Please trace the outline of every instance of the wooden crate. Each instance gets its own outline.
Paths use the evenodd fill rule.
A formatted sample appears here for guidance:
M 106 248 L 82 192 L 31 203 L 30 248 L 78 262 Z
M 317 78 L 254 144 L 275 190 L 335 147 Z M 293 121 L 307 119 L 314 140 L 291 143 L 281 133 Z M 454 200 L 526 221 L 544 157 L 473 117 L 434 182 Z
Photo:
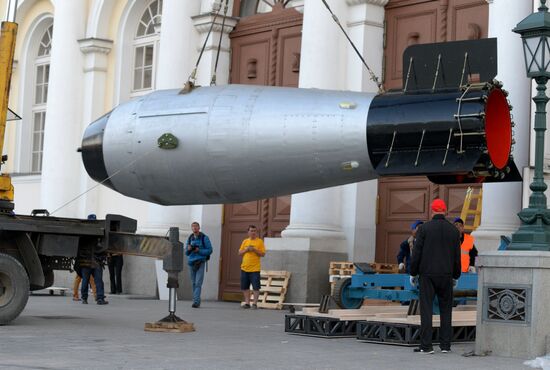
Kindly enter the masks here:
M 355 267 L 353 262 L 344 262 L 332 261 L 334 262 L 330 262 L 330 269 L 354 269 Z
M 377 272 L 375 273 L 399 273 L 399 271 L 398 264 L 377 263 L 371 263 L 371 267 Z
M 261 287 L 258 302 L 258 308 L 278 309 L 282 309 L 285 298 L 288 288 L 291 273 L 287 271 L 269 271 L 263 270 L 260 272 L 261 282 Z
M 329 271 L 330 276 L 336 275 L 341 276 L 350 276 L 356 273 L 356 268 L 353 262 L 330 262 Z M 399 273 L 398 264 L 378 263 L 369 263 L 370 267 L 377 273 Z
M 330 262 L 329 269 L 329 275 L 351 275 L 355 273 L 355 266 L 353 262 L 341 262 L 333 261 L 335 262 Z

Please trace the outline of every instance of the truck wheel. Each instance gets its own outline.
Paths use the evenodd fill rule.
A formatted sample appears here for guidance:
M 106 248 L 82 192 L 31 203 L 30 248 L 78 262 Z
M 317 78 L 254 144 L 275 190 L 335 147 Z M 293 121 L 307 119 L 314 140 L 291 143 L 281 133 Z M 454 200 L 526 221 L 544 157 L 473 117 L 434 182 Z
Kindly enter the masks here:
M 15 319 L 19 315 L 26 305 L 29 295 L 29 279 L 26 270 L 18 260 L 11 256 L 6 254 L 0 253 L 0 325 L 4 325 Z
M 346 309 L 357 309 L 361 307 L 363 299 L 350 297 L 349 295 L 351 283 L 351 278 L 345 278 L 338 280 L 336 280 L 333 293 L 333 296 L 336 302 L 341 308 Z

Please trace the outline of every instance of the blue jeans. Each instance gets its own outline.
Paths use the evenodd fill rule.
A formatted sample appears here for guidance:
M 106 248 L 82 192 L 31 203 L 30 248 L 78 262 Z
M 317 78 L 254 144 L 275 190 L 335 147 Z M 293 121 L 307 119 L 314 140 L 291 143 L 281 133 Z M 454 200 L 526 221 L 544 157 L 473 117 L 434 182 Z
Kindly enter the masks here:
M 81 271 L 82 277 L 81 294 L 81 298 L 86 301 L 88 297 L 88 287 L 90 275 L 92 275 L 96 284 L 97 300 L 103 299 L 105 298 L 104 291 L 104 286 L 102 278 L 102 273 L 103 271 L 101 267 L 98 268 L 82 267 Z
M 192 284 L 193 294 L 193 303 L 200 304 L 201 298 L 201 292 L 205 271 L 206 262 L 202 262 L 197 270 L 193 269 L 193 265 L 190 265 L 190 275 Z

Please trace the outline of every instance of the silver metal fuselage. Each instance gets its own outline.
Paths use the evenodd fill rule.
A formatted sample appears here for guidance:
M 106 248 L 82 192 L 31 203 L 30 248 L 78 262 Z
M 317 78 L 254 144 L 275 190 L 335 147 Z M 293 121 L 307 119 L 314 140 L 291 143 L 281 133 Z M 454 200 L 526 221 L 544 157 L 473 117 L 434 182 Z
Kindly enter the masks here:
M 349 92 L 239 85 L 228 85 L 216 87 L 197 88 L 187 94 L 179 94 L 179 90 L 158 91 L 119 106 L 112 111 L 104 128 L 101 147 L 105 169 L 109 179 L 108 185 L 117 191 L 130 197 L 165 205 L 224 203 L 239 202 L 301 192 L 376 178 L 369 156 L 367 145 L 367 117 L 374 94 Z M 176 149 L 159 149 L 157 139 L 166 132 L 174 135 L 180 141 Z M 98 181 L 104 180 L 93 176 L 87 165 L 88 173 Z

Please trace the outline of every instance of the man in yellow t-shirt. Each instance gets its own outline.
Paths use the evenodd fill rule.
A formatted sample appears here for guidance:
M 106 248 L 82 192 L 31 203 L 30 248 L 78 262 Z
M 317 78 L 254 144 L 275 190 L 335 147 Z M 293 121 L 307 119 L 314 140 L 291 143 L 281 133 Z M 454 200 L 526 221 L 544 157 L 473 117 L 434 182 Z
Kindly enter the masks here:
M 239 256 L 242 256 L 241 271 L 241 287 L 245 300 L 244 308 L 246 309 L 251 307 L 250 302 L 250 285 L 252 285 L 254 294 L 252 308 L 256 309 L 259 295 L 260 285 L 260 273 L 261 267 L 260 258 L 265 256 L 265 249 L 263 241 L 257 235 L 257 228 L 253 225 L 249 225 L 248 230 L 248 238 L 243 241 L 239 249 Z

